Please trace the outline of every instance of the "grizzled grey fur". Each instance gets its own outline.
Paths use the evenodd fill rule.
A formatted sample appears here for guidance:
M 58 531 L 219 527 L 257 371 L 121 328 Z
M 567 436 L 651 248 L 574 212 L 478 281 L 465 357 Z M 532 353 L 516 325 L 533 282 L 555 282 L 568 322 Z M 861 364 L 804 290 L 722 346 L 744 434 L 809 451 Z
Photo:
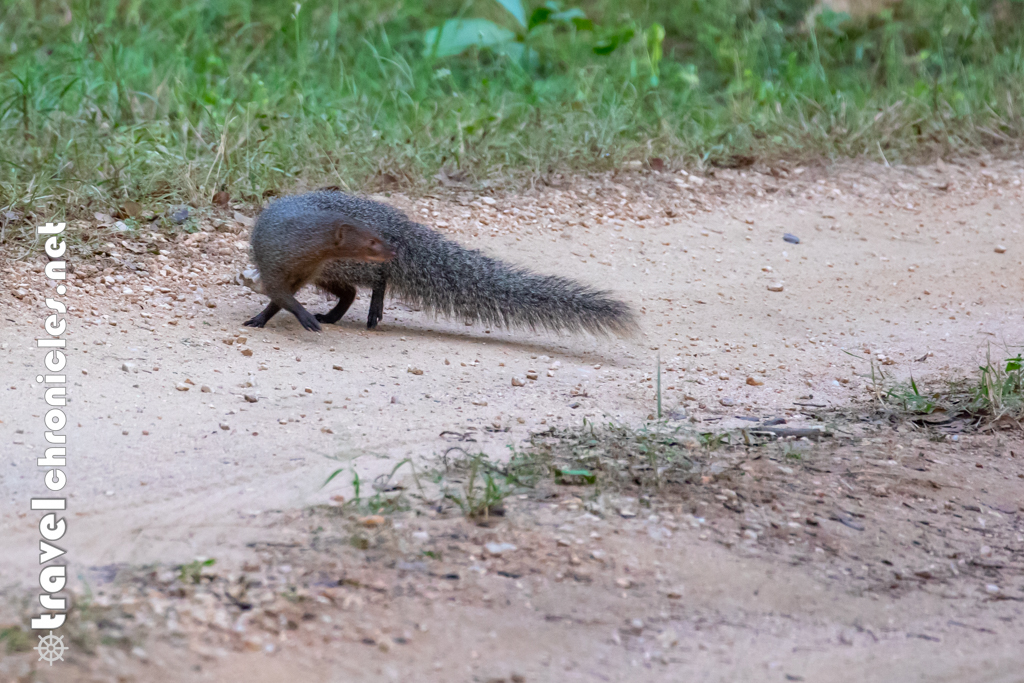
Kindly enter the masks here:
M 375 231 L 395 251 L 395 258 L 383 264 L 336 260 L 327 263 L 314 278 L 315 285 L 339 298 L 338 304 L 328 313 L 315 316 L 319 322 L 333 323 L 342 317 L 354 300 L 357 286 L 373 288 L 367 327 L 373 329 L 382 316 L 384 296 L 387 286 L 401 299 L 437 315 L 497 326 L 628 335 L 638 328 L 632 308 L 604 292 L 563 277 L 539 275 L 466 248 L 426 226 L 412 221 L 403 212 L 386 204 L 332 190 L 323 190 L 274 201 L 258 218 L 265 225 L 303 215 L 336 212 Z

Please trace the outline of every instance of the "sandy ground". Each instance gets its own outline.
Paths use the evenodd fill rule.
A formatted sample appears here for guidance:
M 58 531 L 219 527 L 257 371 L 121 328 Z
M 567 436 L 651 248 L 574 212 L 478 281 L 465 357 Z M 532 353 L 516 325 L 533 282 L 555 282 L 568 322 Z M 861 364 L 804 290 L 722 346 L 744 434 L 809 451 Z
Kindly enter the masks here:
M 679 495 L 636 517 L 590 512 L 572 499 L 517 501 L 499 527 L 482 531 L 463 519 L 405 514 L 386 524 L 379 548 L 316 546 L 316 528 L 345 537 L 352 522 L 312 507 L 352 493 L 350 468 L 369 481 L 407 456 L 426 467 L 458 437 L 497 459 L 535 433 L 594 420 L 639 425 L 655 410 L 653 381 L 658 357 L 662 363 L 665 406 L 697 425 L 736 425 L 742 417 L 782 416 L 798 427 L 812 410 L 838 414 L 868 405 L 870 361 L 894 379 L 934 380 L 971 373 L 988 352 L 1001 359 L 1024 345 L 1024 250 L 1020 162 L 964 161 L 909 168 L 853 164 L 808 169 L 779 167 L 692 175 L 637 170 L 593 178 L 557 178 L 522 195 L 482 197 L 456 186 L 431 197 L 389 199 L 463 242 L 542 272 L 562 274 L 614 290 L 641 311 L 643 334 L 632 340 L 609 340 L 493 330 L 430 318 L 392 301 L 378 330 L 365 331 L 366 292 L 339 325 L 311 334 L 283 313 L 262 331 L 240 326 L 265 300 L 230 280 L 245 264 L 245 207 L 192 212 L 202 232 L 176 241 L 145 230 L 139 240 L 121 241 L 103 216 L 71 227 L 92 238 L 73 252 L 69 344 L 69 530 L 66 540 L 75 596 L 125 596 L 115 575 L 164 577 L 133 589 L 146 614 L 120 627 L 121 639 L 69 654 L 66 667 L 35 667 L 35 653 L 9 654 L 0 663 L 0 680 L 297 680 L 439 680 L 594 680 L 1021 681 L 1024 645 L 1024 447 L 1018 430 L 937 440 L 886 425 L 808 452 L 843 467 L 785 473 L 777 463 L 761 474 L 776 490 L 777 517 L 805 522 L 786 490 L 841 497 L 844 481 L 862 488 L 866 533 L 823 517 L 835 544 L 801 536 L 795 545 L 728 516 L 710 489 L 704 501 L 723 515 L 714 530 L 686 519 L 714 519 Z M 27 501 L 44 490 L 34 459 L 43 449 L 41 355 L 33 346 L 45 318 L 41 261 L 9 252 L 0 300 L 1 440 L 8 448 L 0 479 L 4 620 L 17 625 L 36 571 L 37 520 Z M 237 614 L 175 589 L 166 568 L 212 556 L 222 582 L 282 567 L 307 577 L 293 627 L 239 628 Z M 932 508 L 957 530 L 957 551 L 929 570 L 909 514 Z M 455 544 L 446 558 L 458 580 L 432 568 L 416 588 L 400 561 L 418 541 L 413 532 Z M 887 464 L 930 456 L 933 488 L 897 487 Z M 517 552 L 542 547 L 502 576 L 480 548 L 513 537 Z M 171 618 L 156 598 L 206 605 L 209 615 Z M 324 595 L 340 574 L 359 574 L 345 595 Z M 910 580 L 885 578 L 905 548 Z M 300 297 L 317 312 L 330 304 L 312 290 Z M 555 541 L 578 535 L 578 558 Z M 321 489 L 327 475 L 341 466 L 348 472 Z M 860 558 L 890 562 L 861 572 Z M 283 607 L 270 620 L 294 620 Z M 601 561 L 589 555 L 596 534 Z M 572 579 L 580 563 L 596 567 Z M 532 370 L 538 379 L 511 385 Z

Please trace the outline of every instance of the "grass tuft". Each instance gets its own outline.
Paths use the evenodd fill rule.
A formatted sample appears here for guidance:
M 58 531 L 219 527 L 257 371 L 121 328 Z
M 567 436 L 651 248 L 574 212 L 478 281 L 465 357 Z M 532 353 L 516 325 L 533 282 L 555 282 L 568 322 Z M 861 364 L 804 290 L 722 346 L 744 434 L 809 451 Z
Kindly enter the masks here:
M 895 412 L 915 416 L 934 416 L 932 422 L 937 424 L 958 417 L 969 418 L 977 424 L 1024 428 L 1024 356 L 1017 354 L 998 361 L 993 360 L 989 350 L 984 365 L 979 366 L 977 374 L 972 378 L 950 381 L 936 388 L 921 389 L 913 377 L 906 383 L 895 383 L 884 389 L 887 378 L 879 372 L 875 386 L 875 392 L 884 407 Z

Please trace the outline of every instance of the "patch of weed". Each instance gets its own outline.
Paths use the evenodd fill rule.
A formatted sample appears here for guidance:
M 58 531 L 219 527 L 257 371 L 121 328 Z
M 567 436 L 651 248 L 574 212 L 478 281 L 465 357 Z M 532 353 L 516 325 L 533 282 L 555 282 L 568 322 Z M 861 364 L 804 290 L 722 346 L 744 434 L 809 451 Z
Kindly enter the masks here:
M 179 572 L 179 580 L 184 583 L 189 584 L 199 584 L 202 580 L 202 572 L 205 567 L 209 567 L 214 565 L 216 561 L 213 557 L 205 560 L 195 560 L 189 563 L 181 565 L 177 568 Z
M 33 646 L 30 634 L 23 630 L 17 626 L 11 626 L 0 628 L 0 644 L 8 653 L 25 652 L 31 650 Z

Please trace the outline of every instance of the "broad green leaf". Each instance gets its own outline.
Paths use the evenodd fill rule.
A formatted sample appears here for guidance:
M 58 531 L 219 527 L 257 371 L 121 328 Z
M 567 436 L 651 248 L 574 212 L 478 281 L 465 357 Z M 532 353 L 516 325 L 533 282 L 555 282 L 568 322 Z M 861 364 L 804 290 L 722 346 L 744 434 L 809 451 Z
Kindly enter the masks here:
M 616 32 L 602 38 L 593 48 L 593 52 L 600 55 L 607 55 L 613 52 L 621 45 L 628 43 L 636 33 L 632 27 L 626 27 Z
M 551 14 L 550 21 L 569 22 L 579 19 L 587 19 L 585 14 L 580 8 L 574 8 L 567 10 Z
M 842 27 L 851 20 L 851 15 L 846 12 L 837 12 L 825 7 L 817 16 L 816 21 L 817 25 L 826 29 L 834 35 L 838 36 L 846 34 Z
M 547 22 L 554 12 L 550 8 L 544 7 L 539 7 L 531 13 L 528 24 L 528 31 L 531 31 L 538 26 Z
M 513 16 L 522 28 L 527 28 L 527 20 L 525 8 L 521 0 L 495 0 Z
M 593 22 L 589 19 L 585 17 L 576 17 L 571 20 L 574 25 L 578 31 L 594 31 L 594 26 Z
M 515 40 L 515 33 L 488 20 L 472 19 L 448 20 L 439 28 L 430 29 L 425 34 L 424 56 L 444 57 L 458 55 L 473 46 L 482 47 L 493 47 Z
M 540 61 L 540 57 L 538 52 L 532 48 L 526 47 L 523 42 L 513 41 L 512 41 L 493 47 L 495 52 L 506 55 L 509 59 L 518 63 L 526 70 L 538 68 Z
M 510 41 L 494 47 L 495 52 L 506 55 L 513 61 L 522 62 L 525 48 L 524 44 L 516 41 Z

